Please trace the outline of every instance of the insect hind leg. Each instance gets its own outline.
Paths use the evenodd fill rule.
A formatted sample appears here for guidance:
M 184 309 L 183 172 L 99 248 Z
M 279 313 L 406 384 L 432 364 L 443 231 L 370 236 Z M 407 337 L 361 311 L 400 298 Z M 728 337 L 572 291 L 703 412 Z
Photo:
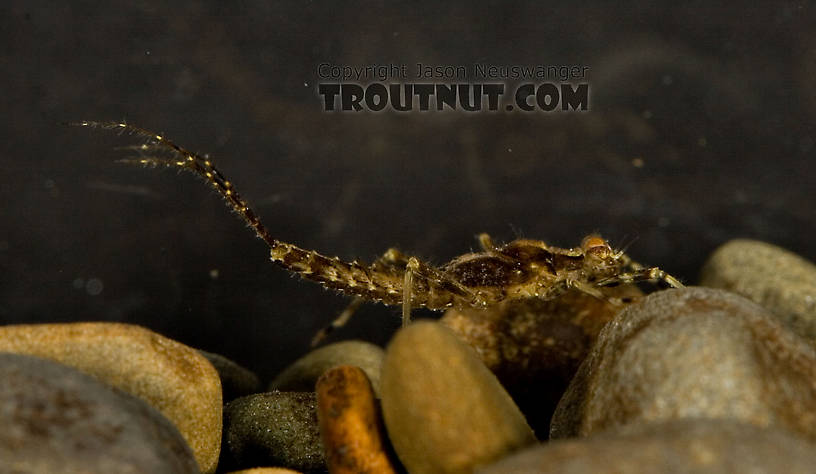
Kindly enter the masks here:
M 316 333 L 311 342 L 311 347 L 317 346 L 332 332 L 337 329 L 344 327 L 353 316 L 365 300 L 363 297 L 354 297 L 342 312 L 329 324 Z M 383 255 L 373 262 L 370 268 L 373 271 L 386 271 L 390 270 L 403 271 L 408 263 L 408 258 L 396 248 L 389 248 Z

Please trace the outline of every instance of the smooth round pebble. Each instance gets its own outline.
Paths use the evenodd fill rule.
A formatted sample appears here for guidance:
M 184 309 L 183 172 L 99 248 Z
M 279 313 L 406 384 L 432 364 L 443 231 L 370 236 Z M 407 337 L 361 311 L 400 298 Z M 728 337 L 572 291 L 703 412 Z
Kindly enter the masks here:
M 385 351 L 379 346 L 366 342 L 353 340 L 330 344 L 310 352 L 293 363 L 281 372 L 270 384 L 270 390 L 293 391 L 313 391 L 318 378 L 325 372 L 334 367 L 342 365 L 349 365 L 359 367 L 364 371 L 370 380 L 375 393 L 379 396 L 380 390 L 380 374 Z
M 739 239 L 728 242 L 720 247 L 710 256 L 701 273 L 700 286 L 726 289 L 744 296 L 768 309 L 799 334 L 816 343 L 816 265 L 793 253 L 771 244 L 753 240 Z
M 46 359 L 0 352 L 0 471 L 10 473 L 89 473 L 152 474 L 199 473 L 198 466 L 191 450 L 175 426 L 160 413 L 142 400 L 115 389 L 70 367 Z
M 487 367 L 493 372 L 524 414 L 528 422 L 539 436 L 547 436 L 553 411 L 580 364 L 586 356 L 602 327 L 609 322 L 622 307 L 573 289 L 552 300 L 537 298 L 513 299 L 486 309 L 449 309 L 439 322 L 452 330 L 465 342 L 475 349 Z M 618 297 L 640 297 L 643 293 L 631 284 L 602 290 L 608 295 Z
M 316 396 L 314 392 L 270 392 L 256 394 L 236 399 L 224 407 L 224 444 L 222 460 L 222 467 L 229 469 L 242 469 L 260 466 L 279 466 L 302 471 L 310 471 L 325 470 L 325 459 L 318 425 Z
M 764 428 L 729 420 L 685 419 L 632 425 L 592 435 L 584 439 L 555 441 L 524 450 L 492 465 L 477 470 L 477 474 L 590 474 L 611 472 L 638 474 L 664 473 L 668 474 L 767 473 L 805 474 L 814 472 L 816 464 L 816 451 L 812 443 L 797 437 L 782 429 Z
M 536 442 L 535 436 L 521 413 L 496 378 L 482 362 L 474 350 L 459 340 L 457 336 L 447 328 L 435 322 L 417 322 L 398 331 L 388 346 L 383 366 L 382 381 L 382 408 L 389 437 L 400 459 L 411 474 L 470 472 L 476 466 L 494 461 L 520 448 Z
M 259 392 L 261 385 L 259 378 L 256 374 L 222 355 L 199 350 L 198 352 L 201 354 L 214 366 L 218 373 L 221 381 L 223 396 L 223 402 L 226 403 L 236 398 Z
M 222 397 L 220 379 L 214 367 L 194 349 L 138 326 L 115 323 L 70 323 L 65 324 L 12 325 L 0 327 L 0 351 L 32 355 L 51 359 L 79 370 L 146 401 L 161 412 L 176 425 L 192 449 L 203 473 L 214 473 L 220 452 Z
M 760 426 L 779 426 L 816 441 L 816 353 L 811 345 L 783 325 L 765 309 L 742 297 L 727 291 L 698 287 L 656 292 L 625 309 L 601 331 L 596 345 L 583 363 L 557 408 L 551 424 L 551 438 L 583 436 L 616 426 L 640 422 L 698 417 L 738 420 Z

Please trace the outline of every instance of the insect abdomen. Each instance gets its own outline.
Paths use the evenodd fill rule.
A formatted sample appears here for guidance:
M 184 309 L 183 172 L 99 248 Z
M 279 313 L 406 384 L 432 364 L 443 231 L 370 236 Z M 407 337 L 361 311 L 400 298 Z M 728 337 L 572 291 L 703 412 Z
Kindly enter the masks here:
M 345 262 L 336 257 L 330 258 L 313 251 L 308 251 L 291 244 L 279 242 L 271 248 L 271 259 L 275 262 L 307 279 L 319 282 L 329 288 L 336 289 L 348 294 L 358 296 L 392 305 L 400 304 L 402 300 L 402 279 L 401 275 L 378 272 L 376 278 L 372 277 L 371 270 L 367 267 L 357 262 Z

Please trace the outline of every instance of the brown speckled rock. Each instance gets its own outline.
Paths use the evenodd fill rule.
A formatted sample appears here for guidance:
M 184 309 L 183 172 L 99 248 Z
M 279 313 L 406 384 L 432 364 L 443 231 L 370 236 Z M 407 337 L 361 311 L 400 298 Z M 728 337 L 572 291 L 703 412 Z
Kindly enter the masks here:
M 532 431 L 519 410 L 495 377 L 481 361 L 474 350 L 462 342 L 447 328 L 435 322 L 417 322 L 397 332 L 388 347 L 382 373 L 382 407 L 388 433 L 396 452 L 408 471 L 414 474 L 470 472 L 475 466 L 493 461 L 536 441 Z
M 480 474 L 589 474 L 615 472 L 637 474 L 663 473 L 668 474 L 693 473 L 768 473 L 805 474 L 814 472 L 816 465 L 816 451 L 813 444 L 780 429 L 764 428 L 729 420 L 685 419 L 671 421 L 631 425 L 592 435 L 584 439 L 556 441 L 525 450 L 476 472 Z
M 242 469 L 259 466 L 280 466 L 306 472 L 325 471 L 325 459 L 318 425 L 316 396 L 314 392 L 271 392 L 255 394 L 235 400 L 224 407 L 224 443 L 222 461 L 223 467 L 229 469 Z
M 222 395 L 218 374 L 211 364 L 194 349 L 138 326 L 114 323 L 72 323 L 68 324 L 17 325 L 0 327 L 0 351 L 33 355 L 54 360 L 77 369 L 148 402 L 174 423 L 192 448 L 203 473 L 215 472 L 220 448 Z
M 742 295 L 767 308 L 795 331 L 811 341 L 816 343 L 816 265 L 795 254 L 774 245 L 758 241 L 740 239 L 731 241 L 718 248 L 710 257 L 702 270 L 700 286 L 726 289 Z
M 393 459 L 388 450 L 389 445 L 385 436 L 380 410 L 369 380 L 361 368 L 350 366 L 339 366 L 328 370 L 318 379 L 316 390 L 320 431 L 329 472 L 333 474 L 353 474 L 368 473 L 391 474 L 398 472 Z
M 270 384 L 270 390 L 293 391 L 313 391 L 318 378 L 325 372 L 333 367 L 341 365 L 349 365 L 359 367 L 364 371 L 370 380 L 375 393 L 379 396 L 380 390 L 380 374 L 384 352 L 382 348 L 376 345 L 361 341 L 345 341 L 332 344 L 313 350 L 293 363 L 278 375 Z
M 440 323 L 452 329 L 462 340 L 471 345 L 513 398 L 539 437 L 546 437 L 553 411 L 581 362 L 588 353 L 601 329 L 622 307 L 577 291 L 569 291 L 551 301 L 535 298 L 510 300 L 485 310 L 471 309 L 451 309 L 441 318 Z M 602 289 L 607 295 L 622 298 L 642 297 L 642 292 L 632 285 L 623 285 L 619 287 Z
M 261 382 L 256 374 L 222 355 L 199 350 L 199 353 L 203 355 L 215 368 L 219 375 L 221 382 L 223 394 L 223 402 L 226 403 L 236 398 L 256 393 L 260 390 Z
M 765 309 L 742 297 L 722 290 L 692 287 L 679 290 L 660 291 L 625 309 L 603 329 L 594 348 L 582 365 L 556 410 L 551 427 L 551 438 L 582 436 L 621 425 L 651 421 L 698 417 L 739 420 L 761 426 L 779 426 L 816 441 L 816 353 L 811 345 L 783 325 Z
M 175 426 L 160 413 L 143 401 L 109 386 L 70 367 L 46 359 L 0 352 L 0 473 L 82 473 L 157 474 L 198 473 L 199 469 L 192 452 Z

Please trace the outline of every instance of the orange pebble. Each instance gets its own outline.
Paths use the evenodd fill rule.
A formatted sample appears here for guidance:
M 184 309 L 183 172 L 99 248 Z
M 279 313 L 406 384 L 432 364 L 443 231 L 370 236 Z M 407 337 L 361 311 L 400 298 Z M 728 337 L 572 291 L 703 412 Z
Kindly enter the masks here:
M 368 379 L 364 372 L 358 367 L 345 365 L 330 369 L 319 378 L 316 385 L 319 424 L 329 472 L 334 473 L 396 473 L 395 469 L 385 450 L 382 426 L 377 402 Z

